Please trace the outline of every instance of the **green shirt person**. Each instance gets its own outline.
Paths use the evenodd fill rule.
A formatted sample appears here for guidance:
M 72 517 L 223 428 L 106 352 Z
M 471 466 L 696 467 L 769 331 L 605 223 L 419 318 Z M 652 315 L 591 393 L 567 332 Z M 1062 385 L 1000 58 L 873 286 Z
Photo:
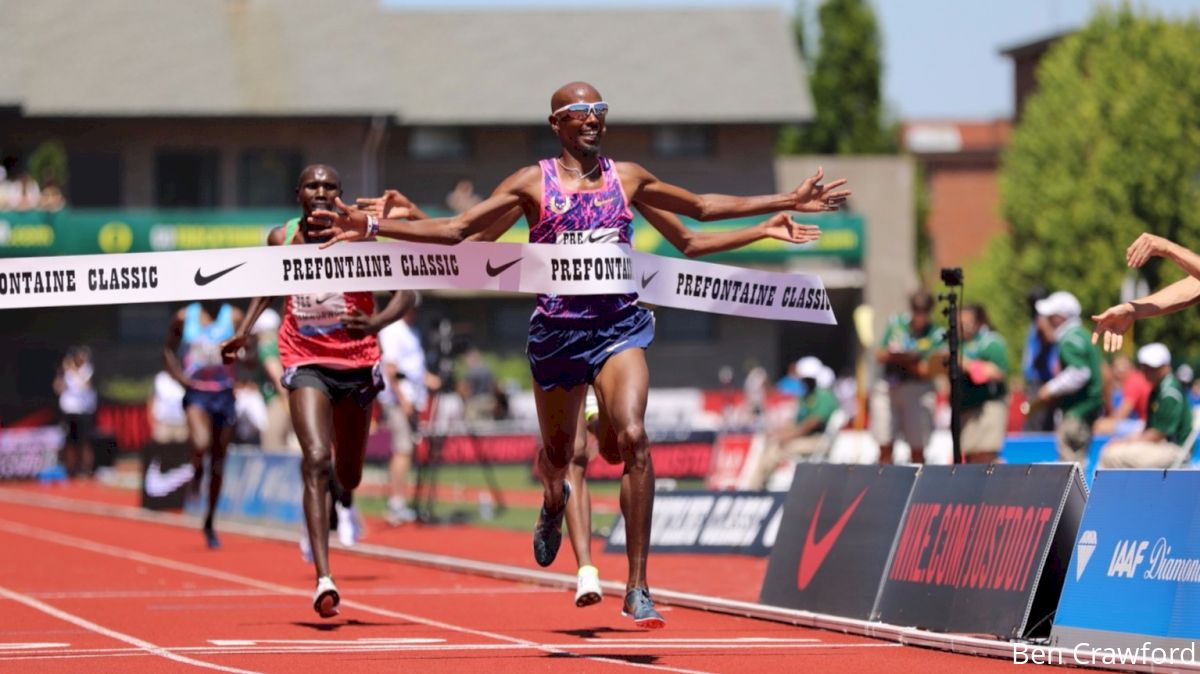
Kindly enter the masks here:
M 755 490 L 764 488 L 769 478 L 782 461 L 791 457 L 820 456 L 829 448 L 830 438 L 826 428 L 841 405 L 832 391 L 834 375 L 819 359 L 809 356 L 800 359 L 797 364 L 797 374 L 805 388 L 806 392 L 798 401 L 798 407 L 792 423 L 765 434 L 762 454 L 750 465 L 748 489 Z
M 968 304 L 962 309 L 961 322 L 965 376 L 962 380 L 962 424 L 960 442 L 964 461 L 968 463 L 992 463 L 997 460 L 1005 440 L 1008 420 L 1007 389 L 1008 365 L 1007 349 L 1003 337 L 990 329 L 985 308 L 977 304 Z
M 1080 322 L 1081 306 L 1073 294 L 1059 290 L 1036 303 L 1039 329 L 1047 340 L 1056 343 L 1059 361 L 1058 373 L 1038 391 L 1035 403 L 1040 406 L 1052 406 L 1061 409 L 1063 414 L 1056 433 L 1060 459 L 1082 463 L 1086 458 L 1092 436 L 1091 423 L 1100 415 L 1103 405 L 1100 351 Z
M 1191 448 L 1187 446 L 1192 430 L 1193 414 L 1182 385 L 1171 373 L 1171 357 L 1168 348 L 1160 342 L 1144 345 L 1137 353 L 1138 365 L 1153 387 L 1148 406 L 1148 420 L 1145 428 L 1138 433 L 1109 443 L 1101 452 L 1099 466 L 1103 468 L 1169 468 L 1181 465 L 1186 461 Z
M 883 367 L 883 378 L 872 393 L 871 410 L 871 434 L 880 447 L 880 463 L 892 463 L 892 449 L 896 437 L 903 438 L 910 448 L 912 463 L 923 463 L 923 452 L 930 440 L 933 427 L 933 410 L 936 396 L 931 380 L 931 363 L 942 349 L 945 332 L 930 321 L 935 300 L 929 292 L 920 290 L 909 297 L 909 313 L 895 316 L 889 321 L 875 357 Z

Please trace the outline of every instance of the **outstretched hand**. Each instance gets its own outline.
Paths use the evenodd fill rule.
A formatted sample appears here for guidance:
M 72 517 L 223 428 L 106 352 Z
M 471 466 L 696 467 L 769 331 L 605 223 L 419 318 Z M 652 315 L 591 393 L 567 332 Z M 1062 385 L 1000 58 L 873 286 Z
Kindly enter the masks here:
M 1092 343 L 1095 344 L 1103 337 L 1103 349 L 1107 352 L 1115 352 L 1121 349 L 1123 342 L 1123 336 L 1132 326 L 1136 319 L 1133 305 L 1127 302 L 1111 307 L 1099 315 L 1095 315 L 1091 318 L 1096 324 L 1092 334 Z
M 823 168 L 819 167 L 816 173 L 808 178 L 793 192 L 794 204 L 790 210 L 802 212 L 825 212 L 838 210 L 851 194 L 850 190 L 834 190 L 846 183 L 847 179 L 839 179 L 826 184 L 820 183 L 824 176 Z
M 1126 260 L 1129 268 L 1141 268 L 1151 257 L 1160 256 L 1165 256 L 1171 244 L 1169 240 L 1159 236 L 1147 233 L 1143 233 L 1126 249 Z
M 783 241 L 798 244 L 806 243 L 820 239 L 820 228 L 815 225 L 798 223 L 785 213 L 777 213 L 763 223 L 763 231 L 769 237 Z
M 407 219 L 411 217 L 415 204 L 405 195 L 396 189 L 387 189 L 381 197 L 367 198 L 359 198 L 356 203 L 359 209 L 383 219 Z
M 359 208 L 348 206 L 337 196 L 335 202 L 338 211 L 332 211 L 321 209 L 316 210 L 307 218 L 310 224 L 326 226 L 315 235 L 319 237 L 328 239 L 319 246 L 323 249 L 329 247 L 340 241 L 355 240 L 366 236 L 368 212 Z
M 235 362 L 240 356 L 247 340 L 246 336 L 235 334 L 234 336 L 221 343 L 220 348 L 222 359 L 225 364 L 229 364 Z

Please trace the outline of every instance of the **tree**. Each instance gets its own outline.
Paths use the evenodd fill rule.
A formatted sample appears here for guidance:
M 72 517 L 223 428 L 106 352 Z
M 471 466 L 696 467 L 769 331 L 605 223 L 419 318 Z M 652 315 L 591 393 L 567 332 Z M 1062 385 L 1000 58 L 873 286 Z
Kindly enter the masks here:
M 874 12 L 867 0 L 826 0 L 819 6 L 818 15 L 820 30 L 819 45 L 810 80 L 816 116 L 810 127 L 786 131 L 781 138 L 781 149 L 786 153 L 855 154 L 895 152 L 897 143 L 894 130 L 883 123 L 883 107 L 881 101 L 881 48 L 879 32 Z M 805 51 L 803 8 L 801 3 L 797 8 L 795 31 L 801 54 Z
M 1130 273 L 1124 262 L 1124 249 L 1143 231 L 1157 233 L 1194 249 L 1200 242 L 1200 68 L 1200 24 L 1140 15 L 1128 7 L 1100 11 L 1083 30 L 1063 39 L 1048 52 L 1038 70 L 1039 88 L 1027 102 L 1022 120 L 1005 155 L 1000 176 L 1001 209 L 1012 230 L 989 248 L 968 274 L 968 288 L 974 276 L 975 297 L 986 303 L 1012 346 L 1019 349 L 1028 320 L 1023 297 L 1034 284 L 1074 292 L 1089 316 L 1121 300 L 1120 288 Z M 1138 324 L 1137 342 L 1164 341 L 1179 355 L 1197 356 L 1194 336 L 1200 328 L 1200 318 L 1193 312 Z M 1181 276 L 1172 265 L 1157 259 L 1139 272 L 1154 290 Z

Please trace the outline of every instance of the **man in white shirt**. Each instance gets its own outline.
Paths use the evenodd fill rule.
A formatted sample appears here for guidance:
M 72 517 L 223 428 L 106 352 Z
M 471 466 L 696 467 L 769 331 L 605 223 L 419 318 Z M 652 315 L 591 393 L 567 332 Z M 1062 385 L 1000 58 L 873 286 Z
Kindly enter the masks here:
M 378 398 L 383 408 L 392 440 L 392 457 L 389 464 L 389 497 L 385 519 L 394 526 L 414 521 L 418 514 L 408 505 L 406 495 L 413 451 L 419 439 L 419 416 L 426 406 L 431 375 L 427 372 L 425 354 L 414 327 L 420 296 L 402 318 L 384 328 L 378 335 L 382 356 L 386 389 Z

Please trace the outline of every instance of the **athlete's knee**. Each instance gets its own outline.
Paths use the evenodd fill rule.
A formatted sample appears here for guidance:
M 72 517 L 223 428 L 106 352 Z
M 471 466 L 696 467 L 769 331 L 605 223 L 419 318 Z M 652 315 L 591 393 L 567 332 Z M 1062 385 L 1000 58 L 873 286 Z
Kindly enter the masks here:
M 301 464 L 302 476 L 307 479 L 328 479 L 332 473 L 332 463 L 330 455 L 326 453 L 305 452 L 302 459 Z
M 648 441 L 644 426 L 641 421 L 632 421 L 626 423 L 620 427 L 617 433 L 617 442 L 622 454 L 626 455 L 647 450 L 648 446 Z

